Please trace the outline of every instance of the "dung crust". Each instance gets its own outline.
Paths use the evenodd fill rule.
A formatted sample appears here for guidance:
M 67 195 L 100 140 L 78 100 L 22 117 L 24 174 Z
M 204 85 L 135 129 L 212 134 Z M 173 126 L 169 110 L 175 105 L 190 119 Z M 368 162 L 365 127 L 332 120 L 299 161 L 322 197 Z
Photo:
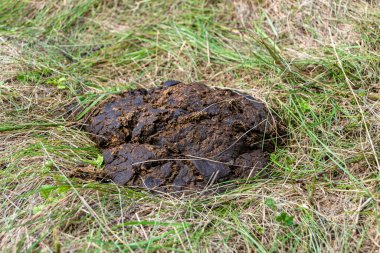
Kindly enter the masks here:
M 88 121 L 87 130 L 102 151 L 105 165 L 105 172 L 116 184 L 142 187 L 154 190 L 166 192 L 189 190 L 199 190 L 210 184 L 236 179 L 251 177 L 266 166 L 269 152 L 274 148 L 269 138 L 274 136 L 275 126 L 264 104 L 248 95 L 225 89 L 212 88 L 202 83 L 195 83 L 187 84 L 171 81 L 162 87 L 149 90 L 140 89 L 126 92 L 108 99 L 94 109 Z

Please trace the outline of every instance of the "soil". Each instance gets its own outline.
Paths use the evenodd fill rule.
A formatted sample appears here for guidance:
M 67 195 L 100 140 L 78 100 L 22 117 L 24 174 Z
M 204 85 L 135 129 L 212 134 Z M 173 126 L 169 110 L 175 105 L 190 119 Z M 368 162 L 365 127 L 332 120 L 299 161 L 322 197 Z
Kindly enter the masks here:
M 102 151 L 105 165 L 105 172 L 116 184 L 142 187 L 165 192 L 181 191 L 191 189 L 198 190 L 215 183 L 236 179 L 252 177 L 266 166 L 268 155 L 273 148 L 273 144 L 269 139 L 274 135 L 275 127 L 264 104 L 259 102 L 251 96 L 226 89 L 213 88 L 201 83 L 195 83 L 187 84 L 176 81 L 167 81 L 161 87 L 148 90 L 140 89 L 130 91 L 109 98 L 94 109 L 88 122 L 87 130 Z

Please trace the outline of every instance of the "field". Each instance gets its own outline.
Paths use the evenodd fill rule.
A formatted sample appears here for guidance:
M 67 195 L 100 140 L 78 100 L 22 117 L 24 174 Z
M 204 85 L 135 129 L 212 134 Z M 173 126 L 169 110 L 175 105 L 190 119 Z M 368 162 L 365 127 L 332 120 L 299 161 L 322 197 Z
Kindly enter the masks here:
M 380 252 L 380 2 L 376 0 L 238 0 L 144 1 L 116 0 L 29 0 L 0 0 L 0 252 L 228 252 Z M 186 82 L 201 81 L 213 86 L 231 88 L 243 91 L 264 101 L 286 131 L 282 142 L 271 155 L 266 175 L 260 176 L 224 193 L 203 196 L 195 194 L 188 196 L 155 195 L 141 190 L 97 182 L 94 177 L 103 169 L 101 153 L 80 126 L 89 110 L 108 96 L 130 89 L 155 87 L 170 78 Z M 67 117 L 67 107 L 78 101 L 87 110 L 73 117 Z

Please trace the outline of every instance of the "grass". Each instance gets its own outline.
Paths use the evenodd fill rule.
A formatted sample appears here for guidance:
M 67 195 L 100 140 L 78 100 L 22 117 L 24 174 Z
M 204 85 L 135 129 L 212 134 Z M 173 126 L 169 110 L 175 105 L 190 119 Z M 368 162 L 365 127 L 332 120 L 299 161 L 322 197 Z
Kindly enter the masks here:
M 2 194 L 0 205 L 0 247 L 2 252 L 67 252 L 163 251 L 188 252 L 378 252 L 380 248 L 380 168 L 379 161 L 380 139 L 380 54 L 380 7 L 376 1 L 235 1 L 118 1 L 96 0 L 70 1 L 19 1 L 2 0 L 0 5 L 0 187 Z M 87 134 L 78 128 L 78 123 L 86 117 L 85 113 L 67 119 L 65 108 L 77 100 L 88 110 L 110 95 L 138 87 L 153 87 L 168 79 L 187 81 L 204 81 L 211 85 L 239 89 L 263 100 L 280 119 L 287 133 L 286 142 L 271 155 L 267 176 L 243 183 L 236 189 L 217 195 L 175 198 L 171 196 L 157 196 L 134 189 L 99 183 L 90 177 L 70 177 L 77 172 L 79 163 L 85 163 L 89 171 L 101 171 L 101 155 Z

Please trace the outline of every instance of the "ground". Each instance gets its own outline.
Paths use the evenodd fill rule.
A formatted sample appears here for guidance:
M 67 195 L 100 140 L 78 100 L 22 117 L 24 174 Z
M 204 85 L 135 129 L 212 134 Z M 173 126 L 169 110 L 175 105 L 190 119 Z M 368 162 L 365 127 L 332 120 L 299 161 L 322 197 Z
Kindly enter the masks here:
M 239 0 L 231 1 L 204 0 L 132 1 L 87 0 L 79 1 L 20 1 L 2 0 L 0 4 L 0 185 L 1 192 L 0 245 L 2 252 L 65 252 L 69 250 L 83 252 L 147 251 L 212 252 L 378 252 L 380 248 L 380 162 L 380 3 L 376 1 Z M 227 87 L 247 93 L 263 101 L 286 129 L 286 142 L 271 153 L 266 175 L 255 178 L 223 193 L 177 197 L 153 194 L 140 190 L 97 181 L 96 176 L 104 167 L 102 154 L 88 134 L 80 128 L 92 108 L 108 97 L 131 89 L 156 87 L 169 78 L 187 82 L 202 81 L 217 87 Z M 79 102 L 85 109 L 82 113 L 67 115 L 72 105 Z

